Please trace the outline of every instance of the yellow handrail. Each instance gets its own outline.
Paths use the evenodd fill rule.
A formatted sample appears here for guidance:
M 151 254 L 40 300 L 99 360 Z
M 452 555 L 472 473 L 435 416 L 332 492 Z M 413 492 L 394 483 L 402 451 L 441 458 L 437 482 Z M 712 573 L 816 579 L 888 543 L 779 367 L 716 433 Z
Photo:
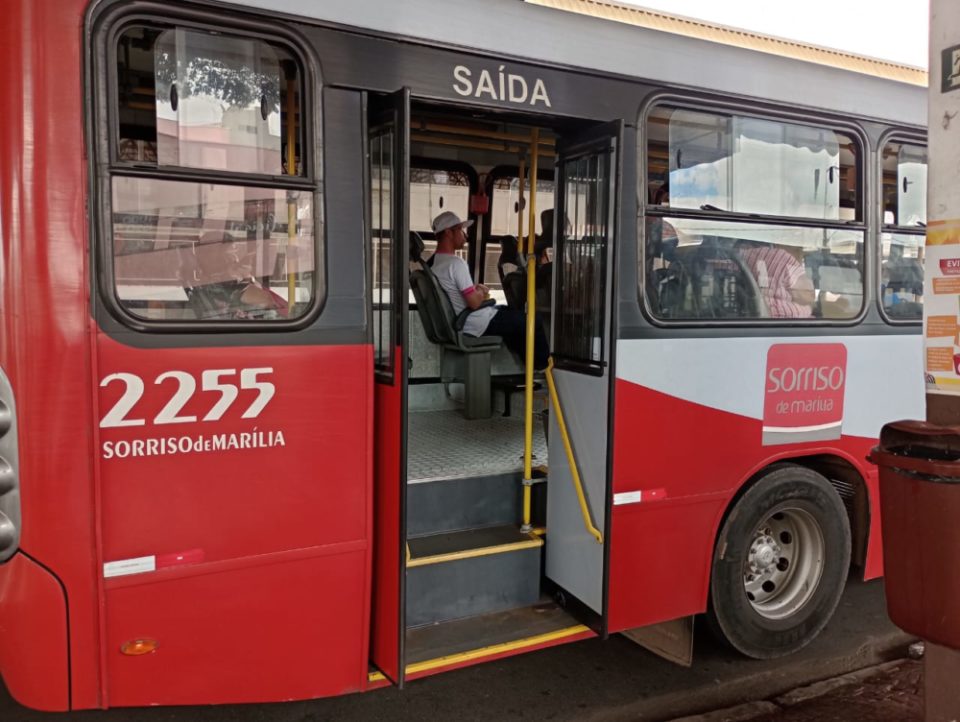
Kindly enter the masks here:
M 538 173 L 538 160 L 539 128 L 533 128 L 530 141 L 531 153 L 528 233 L 526 253 L 527 296 L 526 311 L 525 394 L 525 429 L 524 452 L 523 501 L 523 523 L 521 529 L 526 532 L 531 531 L 532 463 L 533 420 L 533 388 L 536 309 L 536 278 L 537 264 L 535 256 L 536 203 Z
M 593 524 L 575 459 L 553 378 L 553 360 L 551 356 L 546 371 L 546 378 L 552 403 L 561 437 L 577 495 L 584 523 L 587 530 L 599 543 L 603 544 L 603 535 Z

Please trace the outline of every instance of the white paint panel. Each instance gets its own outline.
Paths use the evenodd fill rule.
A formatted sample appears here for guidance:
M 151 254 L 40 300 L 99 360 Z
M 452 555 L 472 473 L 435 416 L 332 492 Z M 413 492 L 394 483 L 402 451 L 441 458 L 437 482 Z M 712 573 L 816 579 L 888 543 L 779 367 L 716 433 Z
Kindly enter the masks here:
M 776 337 L 624 340 L 617 344 L 617 378 L 675 397 L 722 411 L 758 420 L 762 419 L 767 352 L 773 344 L 808 343 L 842 343 L 847 348 L 847 371 L 844 401 L 843 434 L 876 439 L 884 423 L 902 418 L 924 418 L 925 410 L 921 336 L 917 335 L 849 336 L 821 336 L 785 339 Z
M 104 563 L 104 578 L 109 578 L 156 571 L 156 556 L 145 556 L 143 557 L 120 560 Z

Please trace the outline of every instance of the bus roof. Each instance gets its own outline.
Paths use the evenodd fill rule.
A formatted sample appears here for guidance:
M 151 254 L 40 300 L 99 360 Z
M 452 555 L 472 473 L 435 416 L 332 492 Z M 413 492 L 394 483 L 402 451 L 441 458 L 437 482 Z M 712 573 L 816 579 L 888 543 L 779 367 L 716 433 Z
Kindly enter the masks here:
M 888 63 L 855 56 L 725 28 L 642 11 L 625 23 L 624 7 L 594 0 L 408 0 L 393 3 L 365 0 L 233 0 L 238 4 L 376 32 L 398 38 L 552 65 L 651 81 L 676 88 L 694 88 L 742 98 L 751 98 L 925 128 L 927 121 L 926 88 L 918 82 L 917 69 L 901 78 L 892 69 L 909 67 Z M 737 44 L 729 44 L 738 33 L 742 36 Z M 789 57 L 785 51 L 790 44 L 795 48 Z M 576 13 L 566 11 L 570 8 L 582 8 Z M 878 72 L 865 72 L 868 65 Z
M 920 86 L 927 88 L 928 74 L 925 69 L 890 61 L 737 28 L 607 0 L 523 0 L 529 3 L 647 28 L 829 66 Z

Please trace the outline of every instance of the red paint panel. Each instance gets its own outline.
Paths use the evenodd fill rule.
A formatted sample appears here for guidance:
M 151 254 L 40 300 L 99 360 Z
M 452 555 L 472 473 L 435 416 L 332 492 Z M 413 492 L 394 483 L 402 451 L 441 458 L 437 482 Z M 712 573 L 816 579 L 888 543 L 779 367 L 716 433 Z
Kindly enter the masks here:
M 362 688 L 366 677 L 370 542 L 372 353 L 369 346 L 312 346 L 140 349 L 124 346 L 100 333 L 98 343 L 99 466 L 105 563 L 146 558 L 145 573 L 109 578 L 107 597 L 107 705 L 128 705 L 271 701 L 328 695 Z M 162 648 L 148 659 L 120 657 L 119 644 L 141 636 L 159 639 Z
M 91 454 L 92 432 L 87 235 L 87 163 L 84 150 L 81 52 L 83 16 L 88 0 L 7 0 L 0 27 L 0 155 L 0 362 L 17 394 L 23 524 L 22 548 L 57 575 L 68 591 L 73 706 L 92 707 L 100 705 L 98 599 L 93 569 L 97 567 Z M 62 707 L 60 681 L 52 678 L 42 697 L 31 699 L 32 706 Z
M 21 554 L 17 554 L 7 563 L 0 566 L 0 632 L 0 670 L 7 688 L 13 697 L 21 704 L 46 711 L 64 711 L 69 709 L 68 637 L 66 604 L 61 586 L 51 574 Z
M 762 447 L 762 421 L 734 415 L 663 394 L 625 381 L 617 380 L 614 435 L 614 494 L 652 488 L 663 489 L 665 497 L 655 503 L 614 505 L 610 541 L 609 625 L 611 632 L 651 624 L 705 611 L 713 546 L 724 513 L 738 488 L 754 473 L 777 460 L 812 454 L 837 454 L 854 464 L 867 480 L 868 491 L 875 506 L 875 482 L 863 460 L 872 442 L 846 436 L 828 445 L 812 443 Z M 875 572 L 877 518 L 874 513 L 867 567 L 867 574 Z
M 108 592 L 107 662 L 110 706 L 129 706 L 261 702 L 321 697 L 359 690 L 366 680 L 366 656 L 360 642 L 366 622 L 365 607 L 360 600 L 365 588 L 365 550 L 244 568 L 216 574 L 198 574 L 155 583 L 111 588 Z M 158 651 L 139 657 L 124 656 L 119 650 L 124 642 L 140 638 L 157 639 Z
M 372 386 L 369 347 L 196 348 L 146 351 L 124 347 L 100 336 L 100 416 L 105 418 L 130 388 L 122 380 L 102 381 L 121 371 L 141 379 L 144 391 L 123 419 L 139 425 L 100 429 L 99 457 L 103 502 L 105 562 L 151 555 L 167 555 L 198 549 L 207 562 L 367 538 L 369 410 L 364 400 Z M 256 382 L 271 384 L 275 394 L 254 418 L 242 418 L 262 394 L 255 388 L 235 390 L 236 399 L 218 420 L 203 421 L 223 396 L 220 391 L 202 389 L 203 372 L 229 370 L 217 376 L 217 384 L 241 385 L 242 369 L 261 369 Z M 155 383 L 163 374 L 176 370 L 197 384 L 173 418 L 189 419 L 180 423 L 159 423 L 163 409 L 185 385 L 174 377 Z
M 400 617 L 401 601 L 401 516 L 403 484 L 401 480 L 403 399 L 400 381 L 392 384 L 375 383 L 374 487 L 375 541 L 373 579 L 373 614 L 371 634 L 371 661 L 394 682 L 399 681 L 402 662 L 399 647 L 402 621 Z M 395 368 L 404 362 L 403 353 L 397 352 Z

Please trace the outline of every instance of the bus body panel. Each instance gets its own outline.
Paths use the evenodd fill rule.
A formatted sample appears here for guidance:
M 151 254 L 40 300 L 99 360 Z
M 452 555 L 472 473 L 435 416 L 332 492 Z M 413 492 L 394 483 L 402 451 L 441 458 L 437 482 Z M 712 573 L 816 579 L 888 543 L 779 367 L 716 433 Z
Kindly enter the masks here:
M 67 611 L 63 588 L 52 574 L 21 552 L 0 567 L 0 614 L 5 621 L 0 626 L 0 668 L 3 672 L 3 680 L 10 693 L 21 704 L 47 711 L 65 711 L 70 708 L 69 689 L 69 666 L 67 645 Z
M 0 237 L 0 364 L 8 375 L 17 401 L 22 515 L 23 524 L 20 548 L 60 580 L 70 623 L 50 625 L 43 634 L 45 653 L 51 655 L 53 669 L 68 656 L 71 662 L 69 686 L 74 706 L 90 707 L 100 705 L 99 648 L 99 604 L 97 588 L 97 512 L 91 454 L 93 431 L 86 190 L 87 164 L 84 152 L 81 48 L 84 1 L 40 0 L 6 3 L 0 30 L 0 77 L 5 90 L 0 100 Z M 32 706 L 62 707 L 60 682 L 52 676 L 48 687 L 36 688 Z M 0 620 L 33 626 L 10 610 L 10 596 L 0 601 Z M 15 659 L 0 660 L 0 674 L 13 681 L 22 673 Z M 42 582 L 40 595 L 52 594 L 48 581 Z
M 108 705 L 130 705 L 260 701 L 314 697 L 360 689 L 365 678 L 368 581 L 372 371 L 369 346 L 281 346 L 145 350 L 126 347 L 101 334 L 99 340 L 100 468 L 107 611 Z M 142 657 L 122 657 L 120 646 L 141 637 L 157 641 L 158 651 Z
M 875 470 L 865 460 L 884 422 L 923 414 L 921 341 L 915 336 L 889 336 L 792 338 L 786 351 L 801 359 L 810 346 L 843 346 L 846 353 L 842 410 L 842 434 L 833 439 L 763 445 L 765 394 L 774 392 L 768 360 L 788 343 L 782 338 L 722 338 L 622 340 L 618 343 L 610 591 L 610 630 L 617 631 L 699 613 L 706 609 L 714 542 L 728 506 L 744 483 L 775 462 L 817 455 L 833 456 L 850 464 L 863 480 L 869 497 L 870 523 L 864 576 L 871 579 L 882 572 Z M 891 387 L 890 378 L 915 380 Z

